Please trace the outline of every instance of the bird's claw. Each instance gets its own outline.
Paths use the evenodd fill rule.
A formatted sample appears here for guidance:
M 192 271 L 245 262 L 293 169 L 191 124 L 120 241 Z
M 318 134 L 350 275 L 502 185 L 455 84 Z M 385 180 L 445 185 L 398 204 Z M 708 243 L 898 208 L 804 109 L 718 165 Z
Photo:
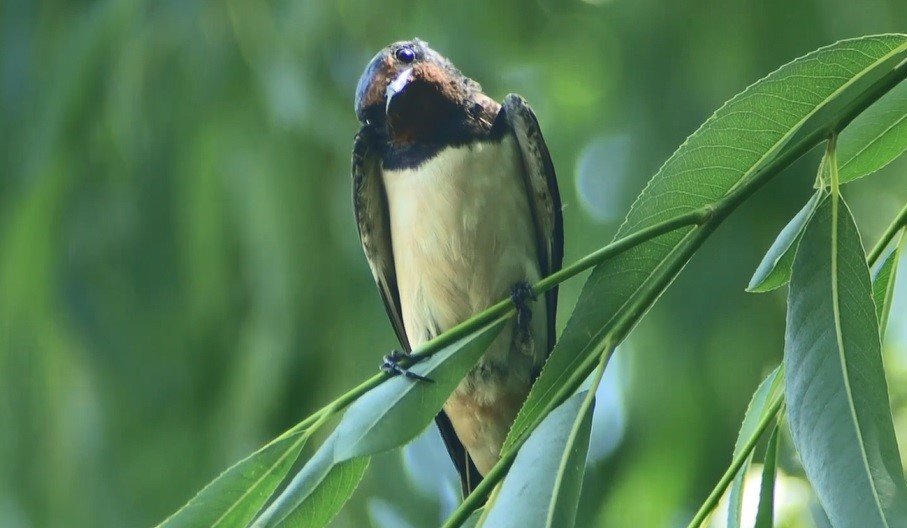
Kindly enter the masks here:
M 537 300 L 538 297 L 530 283 L 526 281 L 520 281 L 514 285 L 511 290 L 510 297 L 511 301 L 514 305 L 517 311 L 517 326 L 520 328 L 527 328 L 532 314 L 529 304 Z
M 425 357 L 414 358 L 399 350 L 394 350 L 389 354 L 385 355 L 380 366 L 380 370 L 392 376 L 401 375 L 410 379 L 432 383 L 432 379 L 413 372 L 404 366 L 400 365 L 400 361 L 406 358 L 412 359 L 413 364 L 421 361 Z

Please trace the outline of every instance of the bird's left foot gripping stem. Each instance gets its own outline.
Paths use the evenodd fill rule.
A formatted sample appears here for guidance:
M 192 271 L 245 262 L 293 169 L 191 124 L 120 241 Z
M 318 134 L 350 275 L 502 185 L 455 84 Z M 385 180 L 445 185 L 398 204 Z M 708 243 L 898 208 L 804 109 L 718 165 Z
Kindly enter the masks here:
M 411 358 L 414 364 L 426 358 L 425 357 L 413 358 L 407 354 L 399 350 L 395 349 L 391 353 L 384 356 L 380 366 L 380 370 L 392 376 L 401 375 L 410 379 L 426 382 L 433 382 L 432 379 L 413 372 L 398 363 L 405 358 Z
M 516 322 L 517 328 L 528 331 L 530 322 L 532 315 L 532 311 L 530 307 L 530 303 L 536 301 L 538 297 L 530 283 L 526 281 L 520 281 L 513 286 L 510 294 L 510 298 L 516 309 L 517 313 Z

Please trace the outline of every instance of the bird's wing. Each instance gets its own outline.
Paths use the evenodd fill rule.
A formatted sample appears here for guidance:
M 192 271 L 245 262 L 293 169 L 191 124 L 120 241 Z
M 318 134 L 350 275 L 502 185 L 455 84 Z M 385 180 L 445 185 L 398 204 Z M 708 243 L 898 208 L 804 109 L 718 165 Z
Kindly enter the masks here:
M 554 168 L 549 152 L 534 113 L 525 99 L 515 94 L 509 94 L 504 100 L 502 112 L 507 123 L 515 136 L 521 152 L 524 166 L 524 176 L 535 222 L 542 274 L 546 276 L 561 269 L 563 257 L 563 221 L 559 190 Z M 554 287 L 546 293 L 546 305 L 548 321 L 548 352 L 553 348 L 556 337 L 555 325 L 558 289 Z
M 356 135 L 352 158 L 352 179 L 354 211 L 362 246 L 381 295 L 386 311 L 401 345 L 408 353 L 411 349 L 404 327 L 393 256 L 389 214 L 381 171 L 380 157 L 365 128 Z M 436 422 L 447 449 L 461 478 L 464 495 L 468 494 L 482 478 L 457 436 L 448 417 L 442 409 L 436 417 Z
M 352 177 L 353 181 L 353 208 L 356 214 L 356 223 L 359 228 L 359 240 L 378 287 L 384 306 L 401 346 L 409 353 L 410 348 L 403 322 L 403 313 L 400 307 L 400 295 L 397 289 L 397 274 L 394 268 L 394 253 L 391 244 L 390 218 L 387 209 L 387 197 L 384 192 L 384 183 L 381 178 L 381 160 L 376 150 L 367 139 L 367 131 L 363 129 L 356 136 L 356 141 L 353 147 Z

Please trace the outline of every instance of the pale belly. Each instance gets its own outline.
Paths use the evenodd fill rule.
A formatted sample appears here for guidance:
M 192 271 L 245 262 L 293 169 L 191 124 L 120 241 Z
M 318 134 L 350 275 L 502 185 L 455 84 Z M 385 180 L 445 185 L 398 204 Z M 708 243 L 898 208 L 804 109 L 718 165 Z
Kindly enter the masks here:
M 534 225 L 521 172 L 520 158 L 513 139 L 509 135 L 499 143 L 486 143 L 446 150 L 416 170 L 386 171 L 383 176 L 387 193 L 396 273 L 405 329 L 413 348 L 508 296 L 512 287 L 520 281 L 536 282 L 540 277 Z M 502 443 L 530 387 L 533 373 L 544 361 L 547 319 L 542 300 L 532 303 L 531 339 L 515 339 L 514 322 L 507 326 L 444 406 L 455 430 L 481 473 L 485 474 L 497 460 Z

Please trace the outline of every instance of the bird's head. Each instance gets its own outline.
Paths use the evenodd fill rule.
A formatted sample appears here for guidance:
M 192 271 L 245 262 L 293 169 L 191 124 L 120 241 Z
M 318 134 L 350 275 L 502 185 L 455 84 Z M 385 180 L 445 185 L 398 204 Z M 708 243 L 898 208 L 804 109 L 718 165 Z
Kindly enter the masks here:
M 478 84 L 461 74 L 449 60 L 432 49 L 424 42 L 418 39 L 393 43 L 381 50 L 368 64 L 358 83 L 355 102 L 357 116 L 361 123 L 368 126 L 387 127 L 388 137 L 396 144 L 410 144 L 420 140 L 429 140 L 451 120 L 464 115 L 470 111 L 471 97 L 482 90 Z

